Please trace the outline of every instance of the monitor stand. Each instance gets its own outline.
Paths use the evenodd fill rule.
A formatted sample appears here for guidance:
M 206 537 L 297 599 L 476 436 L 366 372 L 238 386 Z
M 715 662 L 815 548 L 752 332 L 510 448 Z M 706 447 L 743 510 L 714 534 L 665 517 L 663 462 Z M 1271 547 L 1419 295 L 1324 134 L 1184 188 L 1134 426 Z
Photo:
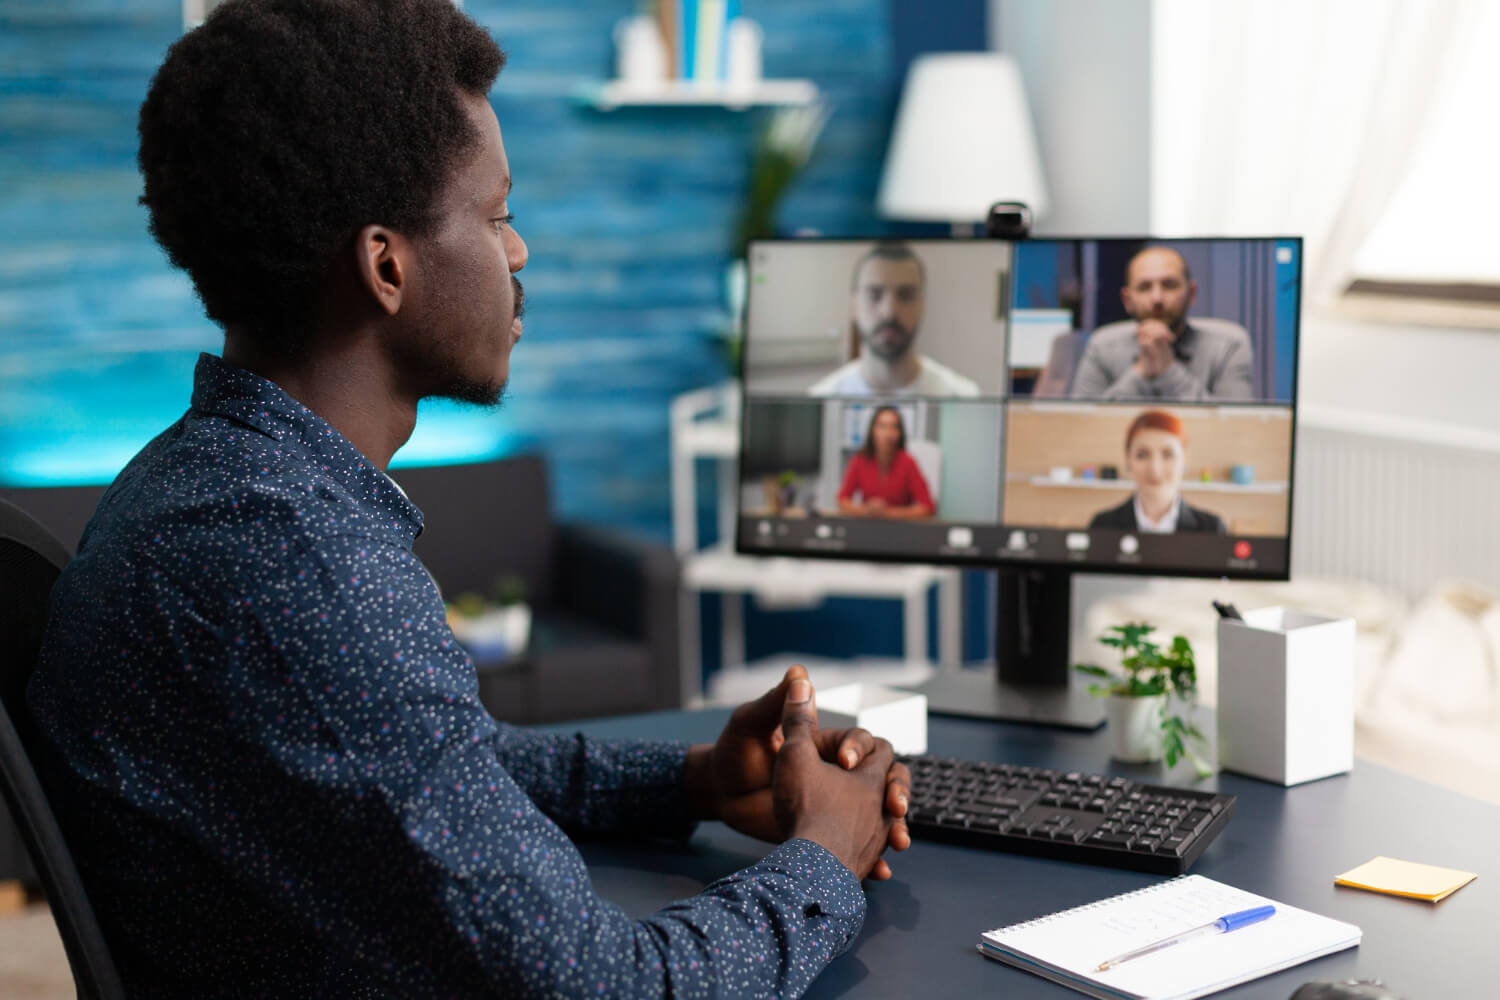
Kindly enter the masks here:
M 995 675 L 982 671 L 945 671 L 915 689 L 926 696 L 930 713 L 1093 731 L 1105 722 L 1105 701 L 1088 693 L 1084 685 L 1073 683 L 1069 654 L 1071 599 L 1071 573 L 1059 570 L 1000 570 Z

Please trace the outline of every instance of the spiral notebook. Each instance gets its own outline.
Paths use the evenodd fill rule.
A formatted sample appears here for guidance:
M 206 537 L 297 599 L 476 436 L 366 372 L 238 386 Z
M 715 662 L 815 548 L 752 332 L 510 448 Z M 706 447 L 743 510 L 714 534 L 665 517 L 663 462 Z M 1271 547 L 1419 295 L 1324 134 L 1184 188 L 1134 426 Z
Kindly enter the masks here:
M 1199 875 L 1188 875 L 1027 922 L 984 932 L 977 947 L 985 956 L 1020 968 L 1104 1000 L 1186 1000 L 1203 996 L 1360 944 L 1359 927 L 1270 900 Z M 1239 930 L 1196 938 L 1100 972 L 1094 970 L 1105 960 L 1238 911 L 1270 904 L 1277 908 L 1272 918 Z

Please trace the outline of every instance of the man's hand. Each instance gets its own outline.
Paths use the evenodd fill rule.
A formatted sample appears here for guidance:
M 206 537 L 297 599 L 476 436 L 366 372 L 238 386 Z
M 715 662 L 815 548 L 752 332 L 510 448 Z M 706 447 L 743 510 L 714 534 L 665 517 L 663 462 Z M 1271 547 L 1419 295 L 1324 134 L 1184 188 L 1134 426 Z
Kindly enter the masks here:
M 816 715 L 810 682 L 797 678 L 788 689 L 781 725 L 785 740 L 774 765 L 773 802 L 777 822 L 793 836 L 808 839 L 825 847 L 860 879 L 889 877 L 890 872 L 880 854 L 895 842 L 897 829 L 905 824 L 886 809 L 887 775 L 891 771 L 894 756 L 889 742 L 877 739 L 875 749 L 850 771 L 824 761 L 816 744 Z
M 795 834 L 779 820 L 773 804 L 772 784 L 777 757 L 786 739 L 781 728 L 783 712 L 791 686 L 798 681 L 808 684 L 805 668 L 793 666 L 779 684 L 760 698 L 737 708 L 715 745 L 697 745 L 689 751 L 684 777 L 685 792 L 695 817 L 719 820 L 748 835 L 779 844 Z M 821 761 L 833 763 L 846 770 L 854 770 L 883 744 L 864 729 L 815 730 L 811 740 Z M 892 818 L 888 845 L 902 851 L 911 843 L 904 821 L 910 790 L 910 775 L 905 765 L 888 763 L 885 773 L 885 810 Z M 875 879 L 888 878 L 891 870 L 882 858 L 870 875 Z
M 1165 372 L 1175 360 L 1173 348 L 1177 336 L 1162 320 L 1152 318 L 1140 321 L 1137 330 L 1138 353 L 1135 366 L 1138 373 L 1145 378 L 1154 378 Z

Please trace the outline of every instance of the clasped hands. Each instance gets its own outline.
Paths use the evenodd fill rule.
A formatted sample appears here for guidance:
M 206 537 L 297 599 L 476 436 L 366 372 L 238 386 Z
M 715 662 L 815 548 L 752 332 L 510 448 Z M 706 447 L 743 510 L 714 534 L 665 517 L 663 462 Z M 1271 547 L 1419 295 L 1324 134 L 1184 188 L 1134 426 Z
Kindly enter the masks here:
M 1175 361 L 1174 347 L 1177 336 L 1166 323 L 1159 319 L 1149 318 L 1140 321 L 1137 330 L 1137 340 L 1138 352 L 1135 366 L 1138 374 L 1145 378 L 1154 378 L 1164 373 Z
M 820 843 L 860 878 L 887 879 L 892 873 L 882 855 L 887 847 L 904 851 L 911 843 L 904 819 L 910 794 L 910 775 L 905 765 L 896 762 L 890 743 L 858 728 L 819 730 L 812 687 L 803 666 L 793 666 L 774 689 L 736 709 L 716 743 L 697 745 L 690 749 L 684 775 L 685 794 L 696 818 L 720 820 L 743 833 L 775 843 L 798 837 Z

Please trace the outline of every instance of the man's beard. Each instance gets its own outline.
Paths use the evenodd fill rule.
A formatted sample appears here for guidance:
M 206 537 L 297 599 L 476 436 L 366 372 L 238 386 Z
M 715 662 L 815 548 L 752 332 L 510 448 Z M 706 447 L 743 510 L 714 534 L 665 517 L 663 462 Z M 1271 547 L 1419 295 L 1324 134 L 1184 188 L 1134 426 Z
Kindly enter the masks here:
M 503 402 L 508 382 L 486 382 L 472 380 L 460 375 L 454 375 L 444 386 L 442 390 L 434 394 L 436 397 L 486 408 L 498 408 Z
M 436 397 L 486 408 L 496 408 L 503 404 L 508 381 L 484 381 L 471 379 L 455 370 L 444 379 L 440 389 L 432 395 Z M 525 311 L 524 290 L 519 280 L 512 276 L 514 320 L 522 318 Z
M 1142 311 L 1140 315 L 1131 317 L 1139 322 L 1149 319 L 1157 319 L 1165 324 L 1172 330 L 1174 334 L 1181 335 L 1186 325 L 1187 309 L 1185 305 L 1182 310 L 1174 315 L 1169 310 L 1158 316 L 1149 310 Z
M 875 328 L 864 341 L 871 352 L 882 360 L 888 362 L 896 360 L 906 354 L 911 348 L 914 338 L 914 330 L 908 330 L 897 322 L 887 322 Z M 895 330 L 900 336 L 887 342 L 879 336 L 886 330 Z

